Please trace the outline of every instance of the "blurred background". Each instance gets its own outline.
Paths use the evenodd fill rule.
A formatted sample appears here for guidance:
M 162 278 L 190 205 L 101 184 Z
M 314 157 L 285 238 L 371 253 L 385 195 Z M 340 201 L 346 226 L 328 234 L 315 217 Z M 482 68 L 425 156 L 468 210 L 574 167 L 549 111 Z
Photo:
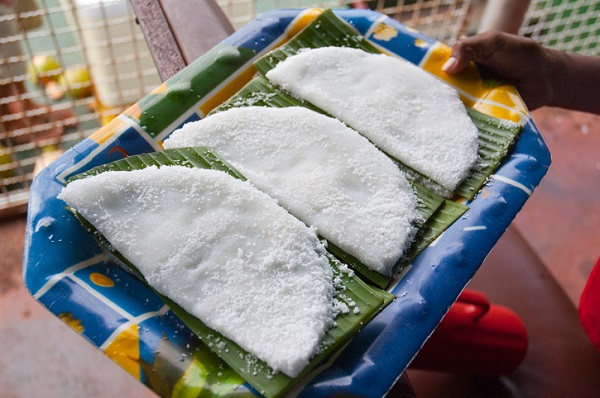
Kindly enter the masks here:
M 0 0 L 0 253 L 0 361 L 0 397 L 45 396 L 153 396 L 150 392 L 45 311 L 25 291 L 20 277 L 29 187 L 36 174 L 64 151 L 95 131 L 160 84 L 161 80 L 129 0 Z M 552 109 L 542 109 L 532 114 L 554 157 L 551 172 L 514 222 L 575 306 L 595 259 L 600 255 L 596 215 L 600 213 L 597 189 L 600 183 L 599 120 L 597 116 Z M 497 0 L 331 0 L 327 1 L 297 0 L 216 0 L 232 28 L 239 28 L 270 9 L 317 7 L 367 8 L 376 10 L 449 45 L 462 36 L 493 28 L 531 37 L 548 47 L 590 55 L 599 55 L 600 1 L 556 0 L 509 1 Z M 37 358 L 43 358 L 45 364 L 42 368 Z
M 160 84 L 159 76 L 131 6 L 126 0 L 2 0 L 0 20 L 3 35 L 0 39 L 0 67 L 6 71 L 0 80 L 0 106 L 2 110 L 0 128 L 0 214 L 23 212 L 27 202 L 28 189 L 36 170 L 36 162 L 39 168 L 119 114 L 128 106 Z M 570 0 L 522 0 L 516 10 L 507 9 L 506 1 L 499 1 L 499 6 L 483 0 L 332 0 L 324 1 L 300 0 L 216 0 L 234 29 L 243 26 L 260 14 L 272 9 L 307 7 L 354 7 L 375 9 L 449 45 L 453 44 L 458 37 L 501 23 L 503 28 L 534 38 L 547 46 L 574 52 L 598 54 L 598 20 L 598 2 Z M 46 109 L 51 110 L 49 118 L 39 115 Z M 497 22 L 502 13 L 509 22 Z

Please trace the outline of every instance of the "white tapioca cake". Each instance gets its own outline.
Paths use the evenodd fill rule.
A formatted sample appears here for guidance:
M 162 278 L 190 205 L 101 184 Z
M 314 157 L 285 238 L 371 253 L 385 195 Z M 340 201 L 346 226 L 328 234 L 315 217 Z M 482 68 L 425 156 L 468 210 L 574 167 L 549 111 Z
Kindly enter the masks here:
M 357 49 L 333 47 L 304 50 L 284 60 L 265 75 L 269 80 L 294 96 L 312 103 L 357 130 L 382 150 L 451 191 L 455 190 L 468 175 L 478 158 L 478 131 L 468 116 L 456 90 L 417 67 L 404 60 L 382 54 L 372 54 Z
M 336 307 L 333 273 L 323 246 L 315 232 L 283 209 L 270 197 L 249 184 L 218 171 L 171 166 L 130 171 L 110 171 L 69 183 L 59 196 L 88 221 L 126 258 L 140 271 L 150 286 L 177 303 L 186 311 L 267 363 L 270 367 L 295 378 L 321 348 L 321 339 L 334 322 Z
M 238 170 L 258 188 L 278 200 L 279 204 L 308 225 L 316 227 L 319 234 L 375 271 L 388 276 L 411 243 L 417 230 L 416 223 L 420 218 L 417 208 L 418 204 L 415 193 L 403 174 L 393 162 L 366 139 L 337 120 L 301 107 L 280 108 L 244 107 L 217 113 L 197 122 L 190 123 L 172 134 L 164 143 L 165 148 L 196 146 L 210 147 Z

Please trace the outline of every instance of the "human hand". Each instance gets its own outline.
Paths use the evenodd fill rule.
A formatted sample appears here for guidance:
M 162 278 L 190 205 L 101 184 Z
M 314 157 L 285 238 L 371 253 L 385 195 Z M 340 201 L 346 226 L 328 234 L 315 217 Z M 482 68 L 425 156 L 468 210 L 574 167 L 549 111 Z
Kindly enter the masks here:
M 552 80 L 552 63 L 556 53 L 544 48 L 532 39 L 495 31 L 489 31 L 481 34 L 459 40 L 453 47 L 451 56 L 441 69 L 449 74 L 455 74 L 466 68 L 470 61 L 478 63 L 496 75 L 499 79 L 515 86 L 530 110 L 532 110 L 551 103 L 554 95 Z

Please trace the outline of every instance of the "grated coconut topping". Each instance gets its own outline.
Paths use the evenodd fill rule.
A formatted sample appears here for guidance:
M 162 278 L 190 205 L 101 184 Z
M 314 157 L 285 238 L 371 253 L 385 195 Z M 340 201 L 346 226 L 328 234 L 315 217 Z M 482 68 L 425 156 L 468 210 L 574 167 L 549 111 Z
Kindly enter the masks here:
M 468 175 L 478 158 L 478 131 L 468 116 L 462 102 L 454 89 L 421 69 L 406 61 L 382 54 L 371 54 L 357 49 L 334 47 L 326 47 L 315 49 L 307 49 L 283 61 L 265 75 L 268 79 L 286 91 L 319 107 L 357 130 L 385 152 L 432 179 L 445 188 L 453 191 Z
M 310 358 L 320 351 L 320 342 L 327 329 L 333 325 L 338 303 L 335 297 L 334 276 L 323 246 L 314 231 L 279 207 L 273 199 L 253 187 L 222 172 L 176 166 L 158 168 L 154 167 L 129 172 L 111 171 L 69 183 L 59 196 L 97 228 L 121 254 L 131 261 L 157 291 L 175 301 L 188 312 L 265 362 L 275 370 L 295 378 L 308 363 Z
M 319 234 L 372 269 L 385 275 L 391 275 L 394 267 L 412 241 L 416 232 L 415 221 L 419 219 L 417 198 L 405 177 L 395 164 L 367 140 L 337 120 L 300 107 L 280 108 L 245 107 L 231 109 L 185 125 L 164 142 L 164 148 L 196 146 L 209 146 L 236 168 L 258 188 L 277 199 L 278 203 L 307 224 L 316 227 Z

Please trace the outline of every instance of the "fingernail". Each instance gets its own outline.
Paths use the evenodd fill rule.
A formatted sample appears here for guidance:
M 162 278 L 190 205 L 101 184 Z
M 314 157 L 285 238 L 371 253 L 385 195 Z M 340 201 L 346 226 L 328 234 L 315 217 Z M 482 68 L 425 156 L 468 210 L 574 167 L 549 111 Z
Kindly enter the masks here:
M 455 57 L 450 57 L 444 64 L 442 67 L 442 71 L 446 72 L 451 69 L 456 65 L 457 61 Z

